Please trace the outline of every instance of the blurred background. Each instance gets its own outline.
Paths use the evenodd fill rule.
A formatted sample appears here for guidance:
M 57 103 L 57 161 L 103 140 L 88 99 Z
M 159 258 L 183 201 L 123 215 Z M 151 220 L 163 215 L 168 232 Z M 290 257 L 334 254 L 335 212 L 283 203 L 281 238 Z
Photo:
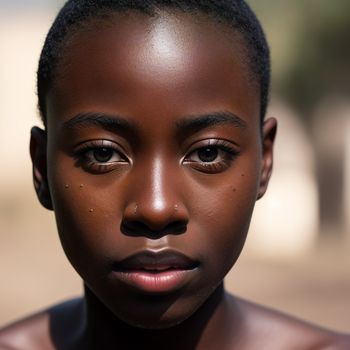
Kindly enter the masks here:
M 249 2 L 263 23 L 271 47 L 273 70 L 272 96 L 268 115 L 276 117 L 279 123 L 274 174 L 267 195 L 258 202 L 245 251 L 225 281 L 228 289 L 244 297 L 339 331 L 350 332 L 350 97 L 350 2 L 346 0 L 250 0 Z M 0 326 L 32 312 L 81 293 L 82 287 L 81 281 L 66 260 L 58 241 L 53 214 L 40 207 L 36 199 L 31 180 L 31 167 L 28 148 L 30 126 L 41 125 L 36 108 L 35 76 L 39 54 L 47 31 L 63 0 L 0 0 L 0 157 L 2 161 L 0 179 Z

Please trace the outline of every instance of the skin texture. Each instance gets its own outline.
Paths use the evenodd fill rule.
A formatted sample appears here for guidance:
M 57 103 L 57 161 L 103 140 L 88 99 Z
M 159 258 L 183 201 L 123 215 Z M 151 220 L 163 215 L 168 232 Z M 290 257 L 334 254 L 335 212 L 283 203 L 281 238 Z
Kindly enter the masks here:
M 348 338 L 318 329 L 288 317 L 246 302 L 227 294 L 223 286 L 223 279 L 238 257 L 243 247 L 255 201 L 265 193 L 272 168 L 272 151 L 277 121 L 268 118 L 261 127 L 259 112 L 260 95 L 258 86 L 252 82 L 243 56 L 245 51 L 240 38 L 235 34 L 228 39 L 226 30 L 199 16 L 194 22 L 190 15 L 161 13 L 156 19 L 134 14 L 117 17 L 118 23 L 75 35 L 67 48 L 57 81 L 47 97 L 48 132 L 32 129 L 31 151 L 34 167 L 34 182 L 41 204 L 55 212 L 60 238 L 67 257 L 85 282 L 85 295 L 83 299 L 57 306 L 7 328 L 0 335 L 0 349 L 112 349 L 147 348 L 160 349 L 346 349 Z M 173 285 L 158 289 L 132 285 L 117 276 L 115 266 L 124 259 L 139 253 L 164 251 L 184 254 L 194 263 L 186 276 Z

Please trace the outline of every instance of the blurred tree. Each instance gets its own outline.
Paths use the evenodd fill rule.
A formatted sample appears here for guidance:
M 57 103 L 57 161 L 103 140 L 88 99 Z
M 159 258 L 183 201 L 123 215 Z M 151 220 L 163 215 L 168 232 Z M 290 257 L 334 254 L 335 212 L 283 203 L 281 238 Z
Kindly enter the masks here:
M 346 0 L 338 0 L 334 1 L 322 0 L 309 0 L 307 1 L 298 1 L 298 4 L 303 25 L 299 31 L 299 38 L 294 57 L 294 62 L 291 67 L 285 74 L 282 80 L 279 81 L 279 87 L 286 98 L 299 109 L 302 115 L 310 115 L 310 113 L 320 100 L 330 95 L 350 96 L 350 41 L 349 37 L 350 31 L 350 1 Z
M 347 118 L 346 114 L 339 116 L 340 101 L 349 100 L 350 96 L 350 0 L 263 0 L 248 0 L 261 19 L 266 30 L 272 50 L 273 74 L 273 93 L 279 95 L 295 110 L 309 128 L 310 139 L 314 146 L 320 201 L 320 233 L 341 234 L 344 230 L 344 218 L 346 214 L 343 209 L 345 177 L 344 167 L 346 136 L 344 128 Z M 326 107 L 325 102 L 333 98 L 333 105 Z
M 271 43 L 272 53 L 274 90 L 299 111 L 300 115 L 309 121 L 315 106 L 324 98 L 330 95 L 339 95 L 347 97 L 350 95 L 350 1 L 346 0 L 292 0 L 248 0 L 261 19 Z

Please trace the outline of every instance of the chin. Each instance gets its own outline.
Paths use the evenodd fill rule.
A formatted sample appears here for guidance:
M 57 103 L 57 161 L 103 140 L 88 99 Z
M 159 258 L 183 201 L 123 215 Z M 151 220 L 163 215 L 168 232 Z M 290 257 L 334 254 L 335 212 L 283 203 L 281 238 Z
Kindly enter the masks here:
M 139 298 L 133 302 L 125 303 L 109 307 L 113 314 L 120 320 L 129 326 L 147 330 L 157 330 L 168 329 L 179 325 L 188 319 L 197 312 L 206 299 L 197 295 L 195 296 L 185 298 L 181 295 L 171 296 L 156 296 L 139 296 Z

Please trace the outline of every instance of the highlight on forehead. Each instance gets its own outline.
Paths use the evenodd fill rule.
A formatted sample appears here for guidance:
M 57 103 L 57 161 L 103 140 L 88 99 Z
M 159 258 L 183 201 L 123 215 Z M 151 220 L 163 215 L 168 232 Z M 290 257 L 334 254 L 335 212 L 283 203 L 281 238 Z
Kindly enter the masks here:
M 259 93 L 260 84 L 253 72 L 254 67 L 250 60 L 251 56 L 243 37 L 237 30 L 217 21 L 209 15 L 197 12 L 195 15 L 176 9 L 171 12 L 162 9 L 150 17 L 135 11 L 124 13 L 109 13 L 108 17 L 95 17 L 88 20 L 82 25 L 73 30 L 65 40 L 61 50 L 63 56 L 57 64 L 54 72 L 55 76 L 53 84 L 66 76 L 71 60 L 76 58 L 71 56 L 75 48 L 79 46 L 86 51 L 91 42 L 94 42 L 94 50 L 102 50 L 108 55 L 114 51 L 121 57 L 127 52 L 131 53 L 132 58 L 141 69 L 140 74 L 143 75 L 152 68 L 158 72 L 166 69 L 171 73 L 179 62 L 187 62 L 186 69 L 190 69 L 193 61 L 193 51 L 204 50 L 199 54 L 199 58 L 208 58 L 214 55 L 215 59 L 219 56 L 234 61 L 240 61 L 248 83 L 253 85 Z M 102 38 L 112 37 L 114 42 L 106 48 L 93 39 L 96 35 Z

